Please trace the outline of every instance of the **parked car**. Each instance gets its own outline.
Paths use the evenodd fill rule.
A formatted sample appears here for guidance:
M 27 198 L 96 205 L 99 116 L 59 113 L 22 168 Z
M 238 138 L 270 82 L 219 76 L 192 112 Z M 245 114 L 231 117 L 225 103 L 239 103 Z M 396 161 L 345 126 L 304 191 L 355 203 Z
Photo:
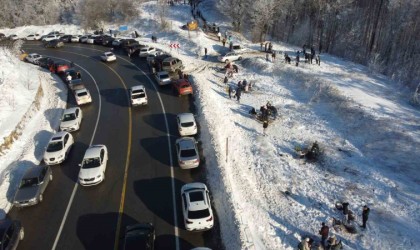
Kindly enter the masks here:
M 193 93 L 193 91 L 192 87 L 190 83 L 187 79 L 178 79 L 180 80 L 176 80 L 172 81 L 172 85 L 175 92 L 178 96 L 185 95 L 189 95 Z
M 19 242 L 24 239 L 24 227 L 22 226 L 20 221 L 8 219 L 9 218 L 6 218 L 0 221 L 0 238 L 1 240 L 0 245 L 2 250 L 13 250 L 17 249 Z
M 74 91 L 74 95 L 76 100 L 77 105 L 82 105 L 87 104 L 92 102 L 92 99 L 89 91 L 85 88 L 81 88 Z
M 109 36 L 104 36 L 102 41 L 102 45 L 105 46 L 110 46 L 108 47 L 112 46 L 112 42 L 114 41 L 114 38 Z
M 58 35 L 48 35 L 42 39 L 42 41 L 47 42 L 52 40 L 56 40 L 60 38 L 60 36 Z
M 120 43 L 124 40 L 121 38 L 114 38 L 114 40 L 112 42 L 112 46 L 114 47 L 118 47 L 122 44 Z
M 73 35 L 72 37 L 71 35 L 70 41 L 73 43 L 78 43 L 80 39 L 81 35 Z
M 104 52 L 101 56 L 101 60 L 105 62 L 109 62 L 116 61 L 117 59 L 115 54 L 111 52 Z
M 45 163 L 45 164 L 50 165 L 60 164 L 66 160 L 74 143 L 74 141 L 73 136 L 69 133 L 64 131 L 56 133 L 52 136 L 45 150 L 43 158 Z
M 197 134 L 197 125 L 193 114 L 191 113 L 180 113 L 182 114 L 178 114 L 177 117 L 178 130 L 181 136 L 191 136 Z
M 181 193 L 183 214 L 184 219 L 185 227 L 187 231 L 203 231 L 208 230 L 212 228 L 214 224 L 214 219 L 209 196 L 209 192 L 205 184 L 196 182 L 198 183 L 191 183 L 183 185 L 181 189 Z
M 59 48 L 64 46 L 64 43 L 61 41 L 57 39 L 49 41 L 45 44 L 46 49 L 47 48 Z
M 54 60 L 48 57 L 42 57 L 38 59 L 37 62 L 38 65 L 43 68 L 50 69 L 50 66 L 54 64 Z
M 184 67 L 181 60 L 177 58 L 171 57 L 167 57 L 169 58 L 165 58 L 162 62 L 162 70 L 164 71 L 171 72 L 175 72 L 179 70 L 182 70 Z
M 18 189 L 15 195 L 13 205 L 16 207 L 23 207 L 35 205 L 43 201 L 43 195 L 49 182 L 53 180 L 52 172 L 50 166 L 34 166 L 27 169 L 21 181 Z
M 39 40 L 40 40 L 41 36 L 38 34 L 31 34 L 27 36 L 23 39 L 30 41 Z
M 86 41 L 87 44 L 94 44 L 95 43 L 95 39 L 99 36 L 97 35 L 92 35 L 88 36 L 88 37 Z
M 220 55 L 218 58 L 219 61 L 222 62 L 226 62 L 224 63 L 231 61 L 242 60 L 242 56 L 234 52 L 229 52 L 224 55 Z
M 85 36 L 81 36 L 79 39 L 79 42 L 82 43 L 86 43 L 89 37 L 88 35 L 83 35 Z
M 139 44 L 139 42 L 134 39 L 130 39 L 130 38 L 128 39 L 124 39 L 121 41 L 120 42 L 120 46 L 123 50 L 124 49 L 128 46 L 134 44 Z
M 154 250 L 155 232 L 154 226 L 150 223 L 140 223 L 133 225 L 127 226 L 125 230 L 124 243 L 123 249 L 126 250 L 142 249 L 143 250 Z
M 178 139 L 177 139 L 175 144 L 176 148 L 178 161 L 179 165 L 182 169 L 189 169 L 198 167 L 200 162 L 200 158 L 196 140 L 192 137 L 183 137 Z
M 132 106 L 145 105 L 149 104 L 148 103 L 148 100 L 145 88 L 143 85 L 139 85 L 137 86 L 133 86 L 130 90 L 130 97 Z
M 89 186 L 96 185 L 102 182 L 105 178 L 105 173 L 107 165 L 108 157 L 108 151 L 106 145 L 91 145 L 86 151 L 84 155 L 82 163 L 78 165 L 81 167 L 79 174 L 79 184 L 83 186 Z
M 13 34 L 9 36 L 9 40 L 14 40 L 12 41 L 17 40 L 20 38 L 15 34 Z
M 70 132 L 79 130 L 83 118 L 83 114 L 81 109 L 78 107 L 71 107 L 73 108 L 66 109 L 63 113 L 63 115 L 61 119 L 60 128 L 61 131 L 65 131 Z
M 34 64 L 38 64 L 39 59 L 43 58 L 42 57 L 42 56 L 36 53 L 30 53 L 32 54 L 28 54 L 27 58 L 26 56 L 25 59 L 26 61 L 31 63 Z
M 171 79 L 168 72 L 164 71 L 159 71 L 161 72 L 156 72 L 156 74 L 154 74 L 154 76 L 157 82 L 160 86 L 171 84 Z
M 65 43 L 67 43 L 71 42 L 71 39 L 72 35 L 65 35 L 63 36 L 62 36 L 58 39 L 61 41 Z
M 66 77 L 69 75 L 70 75 L 72 80 L 79 79 L 81 79 L 81 75 L 80 71 L 73 68 L 68 68 L 70 69 L 65 70 L 63 74 L 62 75 L 63 80 L 66 81 Z
M 233 44 L 232 47 L 232 52 L 234 52 L 238 54 L 245 52 L 246 52 L 247 49 L 238 44 Z
M 50 65 L 50 72 L 58 74 L 62 74 L 71 67 L 70 66 L 68 63 L 61 61 L 54 61 L 53 64 Z
M 148 55 L 153 53 L 156 52 L 156 49 L 152 47 L 147 46 L 143 46 L 145 47 L 140 48 L 139 55 L 139 57 L 147 57 Z
M 140 49 L 145 46 L 135 43 L 133 44 L 132 44 L 124 46 L 124 49 L 125 53 L 129 54 L 131 56 L 139 55 Z

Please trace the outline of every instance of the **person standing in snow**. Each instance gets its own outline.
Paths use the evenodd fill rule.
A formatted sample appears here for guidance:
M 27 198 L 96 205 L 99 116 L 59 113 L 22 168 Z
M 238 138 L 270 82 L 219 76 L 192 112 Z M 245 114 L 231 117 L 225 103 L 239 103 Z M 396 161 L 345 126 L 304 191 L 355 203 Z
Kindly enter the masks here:
M 223 47 L 225 47 L 226 42 L 226 38 L 223 38 L 222 41 Z
M 231 85 L 230 84 L 228 89 L 229 99 L 231 99 L 232 95 L 233 89 Z
M 316 64 L 320 66 L 320 56 L 318 53 L 316 56 Z
M 268 121 L 266 120 L 264 120 L 263 125 L 263 135 L 266 136 L 267 134 L 266 133 L 268 126 Z
M 310 239 L 308 238 L 303 239 L 299 244 L 298 247 L 299 250 L 311 250 Z
M 241 89 L 239 86 L 236 90 L 236 95 L 238 103 L 240 102 L 241 93 Z
M 298 66 L 300 58 L 299 57 L 299 53 L 296 57 L 296 66 Z
M 268 52 L 267 54 L 266 52 L 266 61 L 270 61 L 269 56 Z
M 319 233 L 321 236 L 321 242 L 322 246 L 325 246 L 325 243 L 328 238 L 329 234 L 329 227 L 324 224 L 326 223 L 322 222 L 322 226 L 319 232 Z
M 273 51 L 272 54 L 272 62 L 274 63 L 276 55 L 275 51 Z
M 219 43 L 221 40 L 221 33 L 219 32 L 217 33 L 218 39 Z
M 366 205 L 364 205 L 362 213 L 362 223 L 363 221 L 362 227 L 366 229 L 366 223 L 368 219 L 370 211 L 370 208 Z
M 265 47 L 264 51 L 267 52 L 267 49 L 268 43 L 265 43 L 264 47 L 265 45 Z
M 205 55 L 205 59 L 207 59 L 207 52 L 208 52 L 207 48 L 204 48 Z

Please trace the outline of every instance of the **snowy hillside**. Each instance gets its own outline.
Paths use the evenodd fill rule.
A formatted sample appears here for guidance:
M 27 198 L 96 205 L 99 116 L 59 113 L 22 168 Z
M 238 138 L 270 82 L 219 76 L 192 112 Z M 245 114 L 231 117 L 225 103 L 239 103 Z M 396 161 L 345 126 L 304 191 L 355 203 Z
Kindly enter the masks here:
M 356 223 L 361 224 L 360 214 L 363 205 L 368 205 L 371 211 L 367 229 L 362 231 L 357 225 L 357 234 L 331 229 L 344 243 L 346 249 L 411 249 L 420 244 L 419 187 L 420 112 L 409 105 L 406 93 L 386 77 L 371 72 L 362 66 L 327 55 L 321 55 L 321 65 L 300 63 L 298 67 L 284 63 L 281 53 L 274 62 L 266 61 L 264 53 L 258 52 L 260 44 L 253 44 L 232 32 L 234 40 L 254 52 L 243 55 L 245 59 L 237 63 L 241 70 L 227 83 L 234 86 L 241 80 L 256 82 L 252 92 L 243 93 L 239 102 L 227 95 L 227 85 L 223 84 L 224 74 L 214 70 L 225 65 L 216 61 L 216 56 L 227 50 L 222 44 L 210 38 L 201 31 L 189 33 L 179 28 L 191 19 L 191 8 L 187 5 L 177 5 L 170 8 L 166 16 L 171 25 L 168 31 L 159 31 L 159 9 L 154 1 L 141 5 L 142 16 L 129 27 L 145 35 L 144 44 L 150 44 L 150 36 L 157 35 L 158 43 L 153 46 L 172 53 L 184 61 L 194 82 L 196 103 L 202 131 L 200 139 L 203 143 L 207 167 L 207 176 L 226 249 L 294 249 L 305 235 L 318 239 L 322 221 L 332 227 L 332 218 L 341 218 L 341 212 L 335 209 L 335 203 L 347 201 L 357 216 Z M 258 109 L 269 101 L 279 110 L 279 117 L 268 126 L 267 136 L 263 136 L 263 125 L 248 114 L 252 107 Z M 213 1 L 205 1 L 199 7 L 207 20 L 221 25 L 222 32 L 229 28 L 230 22 L 215 10 Z M 308 162 L 297 157 L 295 149 L 307 147 L 315 141 L 319 143 L 322 153 L 321 159 L 317 162 Z M 294 56 L 298 48 L 274 42 L 274 49 Z M 181 50 L 171 51 L 168 45 L 172 42 L 181 43 Z M 204 47 L 209 49 L 209 58 L 203 59 Z M 226 157 L 226 143 L 229 151 Z M 10 167 L 2 164 L 2 169 Z M 78 33 L 76 26 L 73 33 Z M 15 33 L 22 31 L 16 28 Z

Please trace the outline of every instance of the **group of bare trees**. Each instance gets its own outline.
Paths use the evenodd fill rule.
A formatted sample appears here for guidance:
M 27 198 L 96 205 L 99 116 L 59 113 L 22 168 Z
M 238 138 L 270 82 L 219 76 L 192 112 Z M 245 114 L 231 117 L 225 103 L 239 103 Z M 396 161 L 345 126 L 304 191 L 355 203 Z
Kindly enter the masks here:
M 334 54 L 367 65 L 376 70 L 413 87 L 417 86 L 420 80 L 420 0 L 317 0 L 218 0 L 218 9 L 231 18 L 234 29 L 240 32 L 251 30 L 252 39 L 256 42 L 268 39 L 267 35 L 274 39 L 301 46 L 305 44 L 312 45 L 319 51 Z
M 119 23 L 128 21 L 138 16 L 138 5 L 144 0 L 33 0 L 29 1 L 5 0 L 0 0 L 0 4 L 2 7 L 2 11 L 0 11 L 0 27 L 14 27 L 28 25 L 43 25 L 61 23 L 67 23 L 80 24 L 85 28 L 101 28 L 102 22 L 112 22 Z

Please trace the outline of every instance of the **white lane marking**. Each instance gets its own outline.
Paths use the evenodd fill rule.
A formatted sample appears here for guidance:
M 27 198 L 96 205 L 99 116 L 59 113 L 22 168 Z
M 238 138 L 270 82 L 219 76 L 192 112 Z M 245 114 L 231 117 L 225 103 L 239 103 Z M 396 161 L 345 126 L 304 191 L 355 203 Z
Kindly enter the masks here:
M 69 212 L 74 199 L 74 197 L 78 187 L 78 182 L 76 181 L 69 201 L 59 229 L 53 245 L 52 250 L 55 250 L 57 246 L 59 240 L 64 226 Z M 93 134 L 90 141 L 89 146 L 92 145 L 93 140 L 95 136 L 98 125 L 101 112 L 101 100 L 99 88 L 93 76 L 84 68 L 77 64 L 74 64 L 77 66 L 87 73 L 92 79 L 94 83 L 98 93 L 99 105 L 99 109 L 94 129 Z M 49 56 L 49 57 L 58 59 L 70 62 L 70 60 Z
M 119 58 L 127 62 L 135 67 L 145 75 L 147 79 L 148 79 L 155 90 L 157 94 L 164 116 L 165 124 L 166 128 L 169 154 L 170 158 L 171 180 L 172 191 L 173 207 L 174 224 L 175 232 L 176 250 L 179 250 L 179 233 L 177 217 L 176 201 L 174 174 L 173 162 L 172 149 L 170 141 L 170 137 L 169 128 L 168 122 L 164 105 L 158 90 L 156 86 L 146 73 L 134 64 L 127 60 L 119 56 L 116 56 Z

